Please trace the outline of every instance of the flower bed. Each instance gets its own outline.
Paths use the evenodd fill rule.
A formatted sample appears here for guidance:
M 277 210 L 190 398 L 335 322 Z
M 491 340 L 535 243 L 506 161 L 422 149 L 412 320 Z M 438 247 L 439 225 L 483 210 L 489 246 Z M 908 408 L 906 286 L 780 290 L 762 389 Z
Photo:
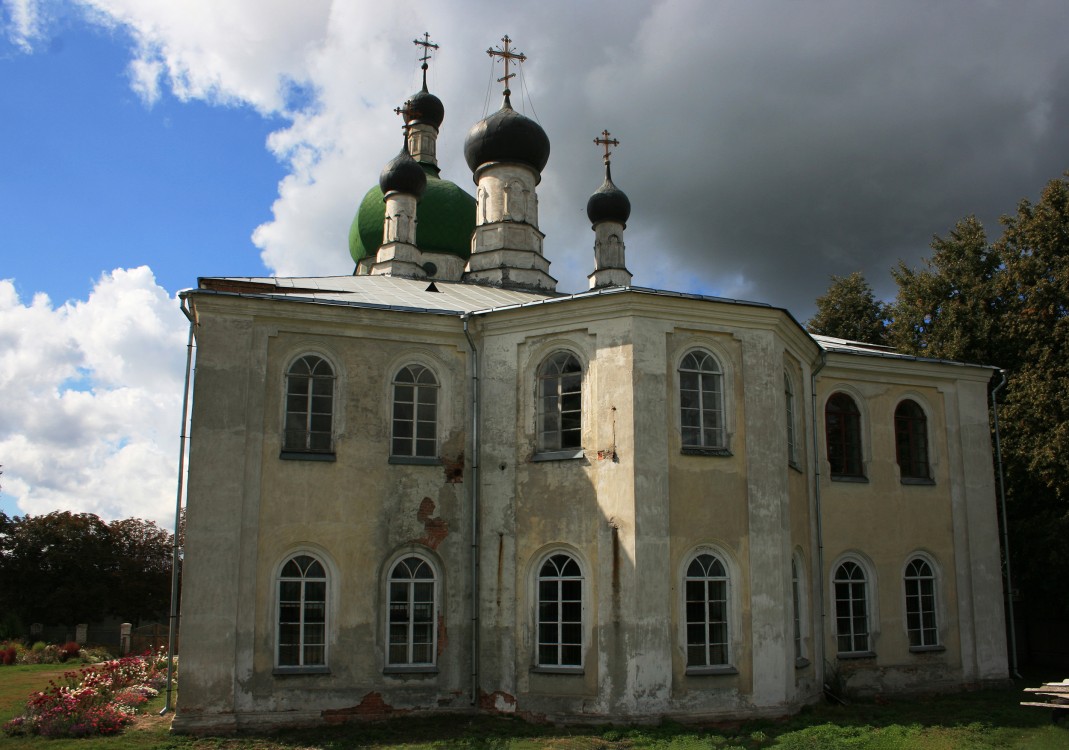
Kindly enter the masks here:
M 138 709 L 158 694 L 158 689 L 166 684 L 166 666 L 161 667 L 159 660 L 150 655 L 108 661 L 65 674 L 58 680 L 50 681 L 48 689 L 31 695 L 24 714 L 6 723 L 2 728 L 8 735 L 38 735 L 46 737 L 75 737 L 116 734 L 132 721 Z

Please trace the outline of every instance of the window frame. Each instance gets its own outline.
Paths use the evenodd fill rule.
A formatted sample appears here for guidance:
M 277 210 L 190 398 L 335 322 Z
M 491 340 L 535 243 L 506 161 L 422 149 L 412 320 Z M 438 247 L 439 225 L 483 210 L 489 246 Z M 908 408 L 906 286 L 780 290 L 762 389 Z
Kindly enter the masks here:
M 735 650 L 733 642 L 735 627 L 733 620 L 735 614 L 733 576 L 734 570 L 728 556 L 719 549 L 703 546 L 694 550 L 684 558 L 681 573 L 681 614 L 680 621 L 682 636 L 681 642 L 685 673 L 691 675 L 738 674 L 733 662 Z M 703 575 L 692 575 L 692 569 L 704 556 L 716 562 L 723 573 L 711 576 L 707 565 Z M 696 646 L 704 650 L 704 663 L 691 663 L 691 649 Z M 712 619 L 709 605 L 714 601 L 720 602 L 722 607 L 721 620 Z M 692 604 L 702 604 L 703 614 L 701 619 L 691 620 Z M 691 637 L 693 627 L 701 628 L 704 632 L 702 642 L 692 642 Z M 701 584 L 703 599 L 692 599 L 692 583 Z M 723 660 L 714 663 L 712 649 L 721 648 Z M 720 599 L 711 599 L 710 589 L 714 584 L 719 590 Z M 710 631 L 714 628 L 720 628 L 722 632 L 719 640 L 714 641 Z
M 939 581 L 938 568 L 929 556 L 917 552 L 908 557 L 902 575 L 904 600 L 903 621 L 910 652 L 945 651 L 940 631 Z M 910 574 L 918 562 L 927 569 L 927 575 Z M 911 621 L 915 616 L 920 618 L 919 627 L 911 627 Z M 925 610 L 923 600 L 926 595 L 930 601 L 930 608 Z M 925 614 L 930 618 L 930 625 L 926 627 L 924 623 Z M 911 592 L 911 585 L 914 581 L 917 585 L 917 592 Z M 924 593 L 922 582 L 927 582 L 929 590 Z M 915 642 L 914 633 L 919 634 L 919 642 Z M 919 605 L 919 609 L 914 611 L 914 604 Z
M 801 551 L 797 551 L 791 557 L 791 570 L 793 635 L 795 658 L 795 665 L 797 669 L 807 666 L 811 663 L 808 657 L 809 619 L 808 578 L 805 574 L 807 570 Z
M 274 618 L 274 672 L 280 674 L 329 673 L 330 643 L 332 608 L 332 568 L 325 556 L 314 550 L 298 549 L 283 557 L 273 576 Z M 311 600 L 315 603 L 322 602 L 322 623 L 306 623 L 307 600 L 306 595 L 309 583 L 322 585 L 322 600 Z M 283 626 L 296 624 L 298 628 L 298 642 L 294 644 L 283 644 Z M 301 615 L 296 623 L 283 622 L 285 606 L 297 602 Z M 308 625 L 318 625 L 322 630 L 322 644 L 306 643 Z M 300 583 L 299 599 L 283 599 L 283 585 L 287 583 Z M 283 647 L 297 646 L 297 663 L 283 663 Z M 307 562 L 302 569 L 297 560 L 304 558 L 318 565 L 322 572 L 322 576 L 310 576 L 306 573 L 313 567 Z M 323 654 L 319 661 L 307 661 L 306 648 L 320 646 Z M 301 572 L 301 576 L 285 575 L 290 563 L 294 563 Z
M 896 405 L 893 417 L 896 464 L 899 470 L 900 482 L 907 484 L 932 484 L 931 443 L 927 411 L 915 398 L 904 398 Z M 912 414 L 901 413 L 904 408 L 913 410 Z M 906 455 L 906 464 L 902 463 L 904 451 Z M 903 451 L 903 436 L 907 445 Z
M 286 367 L 283 378 L 281 447 L 280 458 L 288 459 L 334 461 L 335 457 L 335 443 L 337 424 L 336 406 L 338 387 L 337 368 L 331 358 L 318 351 L 308 351 L 294 357 Z M 314 411 L 315 399 L 329 399 L 329 411 Z M 326 435 L 328 446 L 315 448 L 312 444 L 314 435 Z M 327 429 L 313 429 L 315 417 L 327 417 Z M 307 378 L 303 392 L 293 390 L 294 378 Z M 329 381 L 329 394 L 316 393 L 316 382 L 322 383 Z M 291 409 L 291 398 L 303 399 L 303 409 Z M 309 373 L 294 373 L 294 369 L 303 362 Z M 316 375 L 315 371 L 323 365 L 329 371 L 329 375 Z M 291 419 L 303 421 L 304 427 L 291 427 Z M 300 434 L 303 439 L 291 442 L 290 434 Z M 315 360 L 314 366 L 309 365 L 310 360 Z
M 877 589 L 875 579 L 871 566 L 856 556 L 848 556 L 838 560 L 831 568 L 831 578 L 832 634 L 835 640 L 836 655 L 840 659 L 875 657 L 874 641 L 877 634 L 875 625 L 878 621 L 874 593 Z M 842 578 L 839 573 L 847 566 L 852 566 L 861 573 L 861 578 Z M 841 599 L 842 585 L 849 586 L 849 599 Z M 849 629 L 845 633 L 841 627 L 841 623 L 844 618 L 849 622 Z M 848 611 L 845 616 L 841 614 L 840 603 L 845 601 Z M 856 627 L 859 618 L 864 625 L 864 633 L 859 632 Z M 856 602 L 862 602 L 863 612 L 859 613 L 856 606 Z M 842 648 L 844 638 L 848 640 L 849 649 Z M 859 642 L 858 638 L 864 638 L 864 642 Z M 864 648 L 857 648 L 860 644 Z
M 384 643 L 384 672 L 437 673 L 438 635 L 441 602 L 440 571 L 435 561 L 428 556 L 417 551 L 408 550 L 399 554 L 386 568 L 385 584 Z M 430 619 L 418 622 L 413 617 L 417 604 L 428 604 L 426 599 L 416 600 L 416 583 L 431 582 Z M 415 572 L 424 567 L 430 572 L 431 578 L 394 577 L 403 564 L 410 571 L 409 561 L 418 561 Z M 400 603 L 408 613 L 406 619 L 394 623 L 394 613 L 400 609 L 394 605 L 395 584 L 405 588 L 405 599 Z M 418 624 L 429 627 L 429 642 L 425 640 L 417 644 L 415 640 L 415 631 Z M 428 647 L 430 659 L 425 661 L 416 661 L 413 654 L 417 646 Z M 398 645 L 393 642 L 395 623 L 404 628 L 404 641 Z M 395 644 L 405 648 L 404 660 L 395 660 L 393 651 Z
M 679 430 L 681 453 L 694 455 L 731 455 L 726 394 L 728 382 L 727 371 L 720 356 L 707 347 L 699 345 L 685 348 L 676 365 L 677 426 Z M 684 392 L 697 394 L 697 406 L 685 405 Z M 707 411 L 719 416 L 719 423 L 710 427 L 705 424 Z M 706 406 L 707 394 L 712 395 L 714 402 L 711 409 Z M 687 424 L 690 413 L 695 413 L 697 424 Z M 696 382 L 692 384 L 685 383 L 683 378 L 696 376 Z M 713 381 L 713 388 L 707 388 L 705 380 L 708 376 Z M 697 440 L 687 435 L 697 429 Z M 696 360 L 693 366 L 688 367 L 688 362 L 693 356 Z M 703 369 L 705 364 L 711 362 L 714 369 Z M 710 430 L 714 436 L 712 440 L 706 440 Z
M 556 547 L 539 556 L 532 569 L 533 595 L 533 618 L 532 671 L 545 673 L 584 674 L 586 662 L 588 609 L 587 573 L 582 560 L 576 552 L 570 549 Z M 553 562 L 565 558 L 578 574 L 563 575 L 564 567 Z M 552 603 L 544 598 L 545 584 L 555 584 L 556 593 Z M 556 629 L 555 640 L 543 640 L 543 624 Z M 577 649 L 578 660 L 564 660 L 564 648 Z M 573 606 L 571 619 L 564 619 L 564 603 L 578 604 L 577 611 Z M 543 645 L 557 652 L 554 660 L 543 660 Z M 548 608 L 542 605 L 555 604 L 556 617 L 542 619 Z M 570 626 L 573 633 L 570 641 L 565 641 L 564 626 Z M 545 575 L 546 568 L 552 563 L 556 567 L 557 575 Z M 565 599 L 565 582 L 571 582 L 571 599 Z M 574 598 L 576 591 L 580 599 Z M 578 633 L 578 644 L 574 641 Z
M 825 402 L 824 410 L 825 432 L 825 457 L 829 467 L 829 475 L 833 481 L 867 481 L 865 456 L 864 423 L 862 412 L 856 396 L 840 389 L 831 393 Z M 843 415 L 833 437 L 833 429 L 830 418 L 834 402 L 835 415 Z M 841 406 L 844 399 L 853 409 L 843 410 Z M 851 443 L 855 444 L 851 450 Z
M 534 373 L 535 387 L 535 426 L 536 444 L 534 460 L 540 461 L 583 457 L 584 453 L 584 393 L 587 367 L 583 359 L 573 350 L 566 348 L 557 348 L 541 359 Z M 555 429 L 547 429 L 546 419 L 555 414 Z M 552 400 L 552 411 L 547 407 Z M 571 426 L 565 428 L 566 420 Z M 564 440 L 566 432 L 570 439 Z M 573 366 L 578 369 L 564 369 Z M 565 390 L 566 385 L 571 389 Z
M 784 388 L 786 425 L 787 429 L 786 438 L 788 465 L 793 468 L 801 470 L 798 460 L 797 429 L 797 418 L 795 392 L 793 380 L 788 369 L 784 367 Z
M 420 463 L 437 464 L 441 462 L 439 441 L 441 417 L 441 381 L 435 369 L 420 361 L 412 361 L 397 368 L 390 384 L 390 439 L 389 446 L 391 463 Z M 412 408 L 411 419 L 398 418 L 398 407 L 403 404 L 408 404 Z M 398 391 L 402 388 L 412 388 L 411 401 L 399 401 Z M 421 406 L 433 406 L 433 419 L 420 419 Z M 418 455 L 421 443 L 430 443 L 433 449 L 430 455 Z M 419 400 L 425 392 L 433 395 L 433 403 L 422 404 Z M 431 436 L 420 436 L 420 425 L 430 425 Z M 410 425 L 408 436 L 398 436 L 399 428 L 403 424 Z M 407 452 L 398 452 L 398 441 L 408 441 Z M 404 382 L 398 379 L 406 372 L 412 377 L 412 382 Z M 419 382 L 425 374 L 432 382 Z

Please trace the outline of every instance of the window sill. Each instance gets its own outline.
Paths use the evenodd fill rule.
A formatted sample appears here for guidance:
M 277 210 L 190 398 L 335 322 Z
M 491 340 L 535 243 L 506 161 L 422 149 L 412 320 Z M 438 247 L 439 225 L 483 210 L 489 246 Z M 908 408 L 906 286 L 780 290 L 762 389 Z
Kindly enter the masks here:
M 860 652 L 841 652 L 837 654 L 837 659 L 842 661 L 851 660 L 873 659 L 878 655 L 873 651 L 862 651 Z
M 304 666 L 292 667 L 285 666 L 281 667 L 275 667 L 272 674 L 275 676 L 293 676 L 330 674 L 331 672 L 328 666 Z
M 585 457 L 584 449 L 571 449 L 556 451 L 547 451 L 535 453 L 530 460 L 533 462 L 539 462 L 580 459 Z
M 936 484 L 934 479 L 914 477 L 902 477 L 900 480 L 901 484 L 906 485 L 934 486 Z
M 395 665 L 388 665 L 381 671 L 385 675 L 420 675 L 431 676 L 439 674 L 439 668 L 435 665 L 415 665 L 411 666 Z
M 804 470 L 798 462 L 793 460 L 788 460 L 788 467 L 799 473 L 804 474 Z
M 795 659 L 795 669 L 803 669 L 811 664 L 810 660 L 804 657 L 800 657 Z
M 911 646 L 908 650 L 912 653 L 939 653 L 947 651 L 944 645 L 931 645 L 929 646 Z
M 689 676 L 723 676 L 738 675 L 738 669 L 729 665 L 722 666 L 700 667 L 687 667 L 685 673 Z
M 432 465 L 437 466 L 442 464 L 440 457 L 424 457 L 402 456 L 395 456 L 391 455 L 388 460 L 388 464 L 401 465 Z
M 830 478 L 832 482 L 857 483 L 868 483 L 869 481 L 867 477 L 861 476 L 830 474 Z
M 318 452 L 286 451 L 284 450 L 280 452 L 280 459 L 285 460 L 309 461 L 332 462 L 336 462 L 336 457 L 334 452 Z
M 576 667 L 562 666 L 541 666 L 537 665 L 530 668 L 530 673 L 545 674 L 572 675 L 584 675 L 584 667 L 574 666 Z
M 683 446 L 681 449 L 681 455 L 714 456 L 729 457 L 733 455 L 729 449 L 725 448 L 720 448 L 693 446 Z

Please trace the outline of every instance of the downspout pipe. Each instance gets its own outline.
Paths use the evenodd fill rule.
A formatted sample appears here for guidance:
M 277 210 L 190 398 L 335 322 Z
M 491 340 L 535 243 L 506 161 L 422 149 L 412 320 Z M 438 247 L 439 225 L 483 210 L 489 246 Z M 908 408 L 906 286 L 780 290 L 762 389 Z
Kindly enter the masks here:
M 186 444 L 188 439 L 186 430 L 188 422 L 188 408 L 196 319 L 195 312 L 185 306 L 188 300 L 184 299 L 180 308 L 189 321 L 189 327 L 183 393 L 180 433 L 180 445 L 177 475 L 177 484 L 172 551 L 171 600 L 169 622 L 167 665 L 167 684 L 165 704 L 159 715 L 164 715 L 173 709 L 173 688 L 175 641 L 179 615 L 178 610 L 180 545 L 180 528 L 182 504 L 184 489 Z
M 480 416 L 480 399 L 479 360 L 478 351 L 469 329 L 470 313 L 464 313 L 461 317 L 463 331 L 471 352 L 471 370 L 472 374 L 471 389 L 471 492 L 471 536 L 470 565 L 471 611 L 470 615 L 471 637 L 470 704 L 476 707 L 479 699 L 479 676 L 480 668 L 479 651 L 480 645 L 479 632 L 480 620 L 479 605 L 480 597 L 479 574 L 479 557 L 480 553 L 479 534 L 479 517 L 480 483 L 479 470 L 481 447 L 479 428 Z
M 820 614 L 818 622 L 818 636 L 813 642 L 819 651 L 820 662 L 817 668 L 823 686 L 825 682 L 826 614 L 824 583 L 824 551 L 822 522 L 820 457 L 818 447 L 818 426 L 819 418 L 817 408 L 817 376 L 827 364 L 827 352 L 821 349 L 819 363 L 811 373 L 811 433 L 814 498 L 815 529 L 816 535 L 816 566 L 817 572 L 815 590 L 816 605 Z
M 1005 371 L 1000 368 L 1001 382 L 991 391 L 991 404 L 993 419 L 996 464 L 998 469 L 999 489 L 999 501 L 1002 531 L 1002 544 L 1005 568 L 1007 608 L 1010 646 L 1010 666 L 1011 674 L 1016 678 L 1022 678 L 1018 671 L 1012 579 L 1006 505 L 1005 486 L 1000 439 L 997 402 L 997 393 L 1008 383 Z

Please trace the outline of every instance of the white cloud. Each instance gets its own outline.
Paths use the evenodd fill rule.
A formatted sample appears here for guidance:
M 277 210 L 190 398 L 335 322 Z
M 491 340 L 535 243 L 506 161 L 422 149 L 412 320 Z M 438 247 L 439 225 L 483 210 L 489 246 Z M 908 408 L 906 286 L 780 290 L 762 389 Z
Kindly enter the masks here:
M 40 39 L 42 22 L 40 8 L 36 0 L 3 0 L 3 5 L 9 17 L 6 32 L 11 41 L 24 51 L 31 51 L 34 42 Z
M 28 305 L 21 301 L 11 280 L 0 281 L 0 416 L 0 460 L 4 473 L 3 495 L 8 504 L 13 498 L 20 512 L 38 515 L 58 509 L 96 513 L 104 518 L 143 517 L 171 526 L 176 488 L 182 382 L 187 326 L 176 301 L 157 285 L 149 267 L 107 272 L 97 281 L 87 299 L 54 306 L 46 295 L 36 294 Z

